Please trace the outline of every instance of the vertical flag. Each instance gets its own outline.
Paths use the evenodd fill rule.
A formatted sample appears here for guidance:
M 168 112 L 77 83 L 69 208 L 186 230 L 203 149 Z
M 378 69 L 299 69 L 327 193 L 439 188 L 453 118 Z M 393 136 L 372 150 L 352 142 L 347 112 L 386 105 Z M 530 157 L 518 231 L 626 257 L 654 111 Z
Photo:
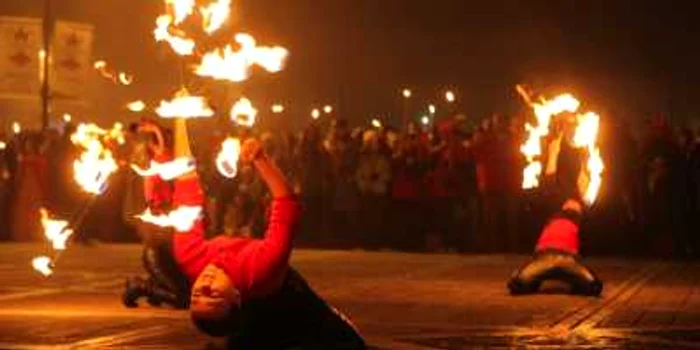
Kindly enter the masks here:
M 89 86 L 89 75 L 92 71 L 92 58 L 93 26 L 71 22 L 61 21 L 57 21 L 54 33 L 52 53 L 52 90 L 55 98 L 67 98 L 84 99 Z
M 0 66 L 0 98 L 37 98 L 41 88 L 40 77 L 40 54 L 43 45 L 42 30 L 42 23 L 40 19 L 8 17 L 0 17 Z

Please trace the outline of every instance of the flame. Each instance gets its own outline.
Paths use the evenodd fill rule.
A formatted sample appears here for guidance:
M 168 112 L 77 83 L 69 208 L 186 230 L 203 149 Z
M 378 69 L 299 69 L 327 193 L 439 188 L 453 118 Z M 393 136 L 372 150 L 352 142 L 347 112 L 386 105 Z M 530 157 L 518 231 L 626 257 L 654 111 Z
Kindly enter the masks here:
M 523 172 L 523 182 L 522 187 L 525 189 L 532 189 L 538 187 L 540 183 L 539 178 L 542 172 L 543 166 L 539 158 L 543 152 L 541 144 L 543 137 L 549 134 L 549 127 L 552 117 L 565 111 L 573 113 L 577 111 L 580 105 L 579 101 L 569 94 L 563 94 L 550 101 L 544 101 L 541 103 L 533 103 L 532 105 L 537 121 L 537 125 L 526 123 L 525 128 L 528 133 L 528 137 L 525 143 L 521 148 L 521 152 L 525 155 L 528 164 Z
M 179 32 L 175 34 L 171 34 L 171 27 L 173 24 L 173 17 L 169 15 L 164 15 L 157 18 L 156 23 L 157 26 L 154 32 L 155 39 L 158 43 L 164 41 L 168 43 L 173 50 L 178 54 L 184 56 L 192 55 L 196 46 L 194 41 L 184 36 L 184 33 Z
M 600 155 L 600 151 L 596 143 L 600 125 L 600 117 L 593 112 L 578 116 L 578 125 L 574 137 L 574 146 L 581 148 L 585 148 L 588 154 L 588 160 L 586 166 L 588 183 L 585 190 L 582 190 L 582 195 L 585 201 L 588 205 L 592 205 L 596 200 L 602 181 L 602 173 L 604 169 L 604 165 Z
M 373 119 L 371 123 L 375 128 L 382 128 L 382 124 L 380 120 L 376 119 Z
M 142 169 L 135 165 L 131 165 L 131 168 L 138 174 L 143 177 L 158 176 L 164 180 L 167 181 L 173 180 L 188 173 L 196 170 L 196 168 L 194 160 L 190 158 L 179 158 L 170 162 L 164 163 L 160 163 L 153 161 L 151 161 L 149 169 Z
M 2 141 L 0 141 L 0 150 L 5 150 L 7 147 L 6 143 Z
M 324 109 L 324 113 L 329 114 L 333 112 L 333 107 L 329 105 L 325 105 L 323 109 Z
M 118 73 L 114 71 L 108 70 L 108 65 L 106 61 L 102 60 L 99 60 L 94 63 L 94 68 L 99 72 L 101 76 L 111 81 L 116 84 L 128 85 L 132 84 L 134 79 L 133 76 L 123 72 Z
M 51 242 L 54 250 L 61 251 L 66 249 L 66 242 L 73 233 L 73 230 L 67 228 L 68 226 L 68 221 L 54 220 L 50 219 L 47 209 L 40 209 L 41 219 L 45 237 Z
M 527 123 L 525 127 L 529 137 L 520 149 L 525 156 L 528 163 L 523 172 L 523 189 L 530 189 L 538 187 L 543 168 L 541 160 L 542 152 L 542 137 L 549 135 L 549 126 L 553 117 L 565 112 L 577 113 L 581 103 L 570 94 L 563 94 L 550 101 L 542 99 L 541 103 L 533 102 L 523 88 L 518 85 L 518 91 L 533 108 L 537 121 L 537 126 Z M 602 183 L 602 173 L 604 169 L 604 164 L 597 144 L 600 125 L 600 117 L 595 113 L 590 112 L 576 115 L 577 126 L 572 140 L 574 147 L 585 149 L 587 156 L 585 167 L 579 177 L 579 191 L 585 203 L 590 206 L 594 204 Z
M 319 109 L 313 109 L 311 113 L 312 118 L 315 120 L 319 119 L 321 113 Z
M 72 116 L 69 114 L 64 114 L 63 117 L 64 122 L 66 123 L 70 123 L 72 120 Z
M 216 163 L 217 169 L 222 176 L 229 178 L 233 178 L 236 176 L 238 169 L 237 167 L 241 149 L 241 142 L 236 138 L 228 138 L 222 143 L 221 150 L 216 159 Z
M 129 111 L 137 113 L 140 112 L 144 111 L 146 109 L 146 105 L 143 101 L 139 100 L 138 101 L 134 101 L 130 103 L 126 106 Z
M 13 132 L 16 134 L 22 133 L 21 132 L 22 129 L 21 126 L 18 122 L 14 122 L 12 125 Z
M 281 71 L 288 55 L 288 51 L 281 47 L 258 47 L 254 38 L 247 34 L 237 34 L 234 39 L 240 46 L 240 50 L 236 51 L 229 44 L 223 49 L 216 49 L 205 54 L 202 59 L 200 64 L 196 67 L 195 74 L 205 77 L 210 77 L 219 80 L 226 80 L 234 82 L 240 82 L 245 80 L 250 76 L 253 66 L 257 65 L 269 72 L 274 73 Z
M 196 5 L 195 0 L 166 0 L 166 4 L 174 14 L 174 24 L 177 25 L 181 24 L 188 16 L 193 14 Z
M 198 206 L 191 207 L 189 206 L 183 206 L 165 215 L 155 215 L 148 209 L 142 214 L 136 217 L 143 221 L 160 227 L 169 228 L 173 228 L 179 232 L 186 232 L 192 229 L 197 220 L 201 215 L 202 211 L 202 207 Z
M 32 265 L 35 270 L 39 272 L 43 275 L 47 277 L 53 274 L 52 268 L 52 264 L 51 259 L 45 256 L 40 256 L 35 258 L 34 258 L 32 262 Z
M 246 98 L 241 98 L 235 103 L 230 112 L 231 119 L 239 125 L 241 125 L 249 127 L 253 127 L 255 124 L 258 111 L 254 108 L 250 100 Z
M 118 168 L 110 150 L 105 147 L 104 143 L 112 140 L 123 141 L 123 132 L 117 123 L 113 130 L 108 131 L 104 130 L 93 124 L 80 124 L 75 132 L 71 137 L 72 142 L 82 148 L 83 152 L 80 156 L 74 163 L 74 176 L 76 181 L 86 192 L 97 195 L 102 193 L 106 186 L 106 182 L 111 174 L 115 172 Z
M 212 34 L 223 26 L 226 22 L 230 15 L 231 9 L 231 0 L 219 0 L 207 6 L 199 8 L 203 18 L 204 30 L 207 34 Z
M 119 81 L 124 85 L 130 85 L 133 83 L 134 79 L 132 75 L 129 75 L 123 72 L 120 72 L 118 78 L 119 76 Z
M 156 109 L 156 113 L 163 118 L 184 118 L 188 119 L 193 118 L 197 118 L 210 117 L 214 115 L 214 111 L 209 107 L 207 101 L 202 97 L 189 95 L 189 93 L 185 88 L 176 93 L 175 98 L 171 101 L 161 101 L 160 106 Z

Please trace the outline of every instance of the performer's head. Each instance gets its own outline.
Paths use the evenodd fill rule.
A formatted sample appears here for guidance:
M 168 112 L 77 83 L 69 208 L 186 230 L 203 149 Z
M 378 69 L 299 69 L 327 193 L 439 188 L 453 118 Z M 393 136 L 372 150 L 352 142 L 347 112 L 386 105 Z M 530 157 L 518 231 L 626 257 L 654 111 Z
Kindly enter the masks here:
M 191 316 L 193 322 L 199 330 L 211 336 L 220 337 L 231 334 L 237 328 L 240 315 L 241 296 L 238 290 L 225 272 L 214 265 L 209 264 L 199 276 L 192 287 L 190 304 Z

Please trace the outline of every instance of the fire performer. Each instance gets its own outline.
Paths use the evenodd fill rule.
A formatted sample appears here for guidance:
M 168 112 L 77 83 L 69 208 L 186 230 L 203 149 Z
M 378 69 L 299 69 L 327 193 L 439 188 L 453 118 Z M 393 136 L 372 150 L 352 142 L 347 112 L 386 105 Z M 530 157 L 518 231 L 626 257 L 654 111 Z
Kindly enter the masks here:
M 190 229 L 172 234 L 168 244 L 171 256 L 178 274 L 186 279 L 190 294 L 188 302 L 193 323 L 202 331 L 212 336 L 230 336 L 233 348 L 365 349 L 364 341 L 348 320 L 319 297 L 309 286 L 299 273 L 289 266 L 293 243 L 301 213 L 301 208 L 283 174 L 266 155 L 260 142 L 249 138 L 241 148 L 240 159 L 243 164 L 252 164 L 267 185 L 273 197 L 266 236 L 261 240 L 223 236 L 210 240 L 204 239 L 205 223 L 201 217 L 195 221 Z M 172 207 L 203 207 L 204 195 L 196 172 L 192 171 L 175 179 Z M 175 157 L 191 157 L 184 121 L 176 121 Z M 162 301 L 163 293 L 182 299 L 182 291 L 165 289 L 147 297 Z M 141 288 L 133 282 L 127 289 L 127 294 L 138 295 L 134 290 Z
M 599 296 L 602 291 L 603 284 L 593 272 L 579 260 L 579 227 L 583 213 L 583 205 L 577 200 L 572 199 L 566 201 L 559 212 L 552 217 L 543 230 L 537 244 L 534 258 L 523 267 L 515 272 L 508 283 L 508 288 L 513 295 L 536 293 L 545 280 L 557 280 L 570 284 L 572 293 L 591 296 Z
M 542 283 L 548 280 L 555 280 L 570 284 L 572 294 L 598 296 L 602 293 L 603 284 L 593 272 L 581 262 L 579 254 L 579 231 L 586 203 L 583 195 L 590 181 L 583 170 L 580 151 L 576 146 L 574 141 L 577 119 L 573 114 L 564 114 L 558 129 L 547 148 L 546 175 L 549 189 L 556 207 L 555 214 L 551 216 L 541 233 L 536 246 L 534 258 L 514 273 L 507 285 L 512 295 L 537 293 Z

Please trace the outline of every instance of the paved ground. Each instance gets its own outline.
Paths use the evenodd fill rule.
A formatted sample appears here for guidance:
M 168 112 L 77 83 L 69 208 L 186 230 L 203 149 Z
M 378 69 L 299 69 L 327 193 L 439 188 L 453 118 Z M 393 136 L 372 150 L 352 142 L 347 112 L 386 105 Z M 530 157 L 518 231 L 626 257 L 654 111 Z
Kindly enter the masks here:
M 308 279 L 317 291 L 354 320 L 374 348 L 385 349 L 503 349 L 507 348 L 548 349 L 572 348 L 639 349 L 700 349 L 700 264 L 681 264 L 647 260 L 593 259 L 589 262 L 607 284 L 603 298 L 596 299 L 550 294 L 513 298 L 505 293 L 504 284 L 512 269 L 524 261 L 527 257 L 503 256 L 414 255 L 408 254 L 302 250 L 295 253 L 294 264 Z M 199 335 L 191 328 L 184 312 L 143 307 L 134 311 L 120 306 L 119 296 L 125 276 L 139 273 L 139 247 L 131 245 L 119 246 L 73 247 L 62 257 L 55 276 L 47 280 L 32 271 L 29 262 L 32 256 L 41 252 L 41 245 L 0 245 L 0 349 L 57 348 L 218 349 L 222 344 Z

